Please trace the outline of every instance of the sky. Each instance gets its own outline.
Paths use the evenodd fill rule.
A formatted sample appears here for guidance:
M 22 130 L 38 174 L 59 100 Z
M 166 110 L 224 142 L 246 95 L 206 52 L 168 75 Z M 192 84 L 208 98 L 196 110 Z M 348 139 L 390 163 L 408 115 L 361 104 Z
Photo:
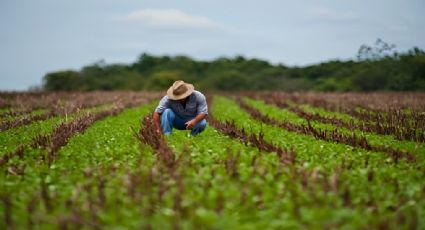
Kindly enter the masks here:
M 359 47 L 363 44 L 373 45 L 378 38 L 397 46 L 397 50 L 404 51 L 416 47 L 425 50 L 425 0 L 300 0 L 296 1 L 282 0 L 178 0 L 74 0 L 70 1 L 60 0 L 0 0 L 0 91 L 21 91 L 33 86 L 41 85 L 43 76 L 49 72 L 72 69 L 79 70 L 84 66 L 103 60 L 108 64 L 115 63 L 131 64 L 144 52 L 154 55 L 186 55 L 198 60 L 212 60 L 219 57 L 233 57 L 237 55 L 266 60 L 274 64 L 279 63 L 290 66 L 304 66 L 337 59 L 355 59 Z

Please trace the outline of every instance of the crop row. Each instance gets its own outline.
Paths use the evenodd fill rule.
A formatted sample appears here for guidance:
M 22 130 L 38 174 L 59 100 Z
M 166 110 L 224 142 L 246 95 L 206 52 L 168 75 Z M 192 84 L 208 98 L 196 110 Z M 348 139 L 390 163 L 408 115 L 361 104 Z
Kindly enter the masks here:
M 263 95 L 259 94 L 259 96 L 265 99 L 272 99 L 275 101 L 285 101 L 297 104 L 308 104 L 317 107 L 325 108 L 330 111 L 341 112 L 348 114 L 355 118 L 365 122 L 379 122 L 384 125 L 395 127 L 424 131 L 423 128 L 425 125 L 425 104 L 419 99 L 425 96 L 419 93 L 413 94 L 403 94 L 399 95 L 387 94 L 376 94 L 377 99 L 372 100 L 367 98 L 375 98 L 371 95 L 367 94 L 351 95 L 353 94 L 310 94 L 312 93 L 298 94 L 273 93 Z
M 16 119 L 12 119 L 0 122 L 0 131 L 3 131 L 20 126 L 29 124 L 36 121 L 45 120 L 55 116 L 67 115 L 80 111 L 78 110 L 94 107 L 99 107 L 109 105 L 113 105 L 120 106 L 121 104 L 125 106 L 130 106 L 139 104 L 155 97 L 156 93 L 148 96 L 146 93 L 102 93 L 98 92 L 98 93 L 63 94 L 58 95 L 54 94 L 48 94 L 49 100 L 45 100 L 51 104 L 41 105 L 36 103 L 32 104 L 26 104 L 34 101 L 42 101 L 46 99 L 42 98 L 34 98 L 30 96 L 20 96 L 25 99 L 21 99 L 18 95 L 14 99 L 18 101 L 16 106 L 25 108 L 29 107 L 29 112 L 33 109 L 39 108 L 39 106 L 44 106 L 43 109 L 48 109 L 44 113 L 38 114 L 29 114 Z M 20 104 L 22 100 L 31 98 L 24 105 Z M 12 110 L 13 116 L 16 116 L 16 111 Z M 6 112 L 7 117 L 12 115 Z M 18 110 L 18 113 L 23 111 L 27 110 Z M 61 96 L 63 97 L 56 97 Z
M 113 147 L 118 151 L 112 151 L 115 154 L 128 148 L 116 142 L 108 144 L 102 143 L 112 136 L 127 144 L 133 135 L 126 125 L 130 124 L 121 117 L 131 115 L 134 120 L 134 115 L 140 114 L 141 109 L 128 109 L 116 117 L 110 116 L 120 112 L 124 108 L 117 108 L 112 110 L 102 111 L 60 126 L 67 131 L 60 131 L 56 129 L 46 138 L 36 138 L 40 145 L 26 146 L 24 159 L 13 159 L 6 166 L 2 180 L 6 183 L 2 184 L 2 196 L 5 204 L 4 217 L 8 216 L 9 222 L 13 226 L 37 225 L 46 226 L 59 224 L 65 227 L 71 223 L 76 226 L 96 228 L 96 221 L 81 215 L 85 206 L 80 201 L 92 207 L 92 211 L 99 206 L 105 205 L 106 194 L 109 178 L 105 175 L 112 174 L 117 170 L 116 162 L 106 162 L 105 149 Z M 40 164 L 40 157 L 47 156 L 49 152 L 53 151 L 55 144 L 63 146 L 56 149 L 54 161 L 49 164 Z M 8 172 L 11 167 L 23 168 L 26 173 L 14 174 Z M 85 195 L 100 191 L 95 200 L 86 199 Z M 90 159 L 102 160 L 106 163 L 97 165 L 86 162 Z M 100 124 L 111 121 L 120 121 L 115 126 L 104 126 Z M 101 149 L 93 159 L 92 155 L 96 153 L 95 146 L 100 144 Z M 88 157 L 81 156 L 84 150 Z M 83 146 L 82 143 L 83 139 L 87 139 Z M 109 135 L 106 139 L 101 135 Z M 27 223 L 19 220 L 27 219 Z M 87 130 L 77 135 L 83 129 Z M 70 196 L 69 191 L 73 191 Z
M 350 129 L 356 129 L 368 132 L 373 132 L 384 135 L 392 135 L 401 140 L 409 140 L 423 142 L 425 141 L 425 116 L 422 112 L 413 111 L 407 115 L 399 110 L 393 110 L 385 112 L 379 112 L 361 111 L 354 109 L 349 110 L 347 113 L 351 115 L 357 119 L 340 119 L 333 116 L 326 116 L 315 113 L 309 113 L 304 110 L 297 104 L 292 105 L 280 97 L 276 96 L 274 97 L 269 96 L 261 98 L 268 103 L 276 105 L 282 108 L 288 109 L 293 112 L 306 119 L 318 121 L 331 124 Z M 309 102 L 313 105 L 317 106 L 317 103 Z
M 320 191 L 333 191 L 339 198 L 334 198 L 334 202 L 340 203 L 343 207 L 360 210 L 367 207 L 375 209 L 375 214 L 370 213 L 363 217 L 366 222 L 372 223 L 381 219 L 383 213 L 399 210 L 405 204 L 394 202 L 392 207 L 381 203 L 393 196 L 393 192 L 395 188 L 398 199 L 403 200 L 404 194 L 414 187 L 418 188 L 414 193 L 418 194 L 414 200 L 420 201 L 424 195 L 420 188 L 425 188 L 423 183 L 419 182 L 420 174 L 417 170 L 417 163 L 401 162 L 397 165 L 389 164 L 386 156 L 372 152 L 347 148 L 343 145 L 323 142 L 318 140 L 313 140 L 307 136 L 290 132 L 253 120 L 236 107 L 238 106 L 223 98 L 217 98 L 218 103 L 214 103 L 214 115 L 223 121 L 235 121 L 237 126 L 255 133 L 264 132 L 264 138 L 279 147 L 293 148 L 297 155 L 296 170 L 288 175 L 291 182 L 298 183 L 304 188 L 299 195 L 303 197 L 303 201 L 314 200 Z M 318 172 L 325 173 L 331 172 L 331 176 L 327 177 L 330 184 L 323 181 L 318 182 L 316 177 Z M 312 202 L 325 209 L 326 205 L 318 200 Z M 401 184 L 411 184 L 408 190 L 400 187 Z M 400 168 L 404 168 L 404 173 L 396 173 Z M 387 226 L 388 222 L 383 221 L 381 227 Z M 395 221 L 392 217 L 386 221 Z M 310 207 L 304 203 L 302 207 Z M 368 219 L 373 216 L 376 220 Z M 296 203 L 296 199 L 290 203 Z M 416 221 L 414 216 L 411 220 Z M 358 202 L 364 198 L 363 202 Z M 418 207 L 422 206 L 418 202 Z M 340 207 L 340 211 L 345 209 Z M 390 172 L 392 176 L 388 177 Z M 401 223 L 393 223 L 399 225 Z
M 362 139 L 365 139 L 370 146 L 377 148 L 383 147 L 396 150 L 400 152 L 404 152 L 414 156 L 418 162 L 422 162 L 424 158 L 423 155 L 425 152 L 425 145 L 421 142 L 417 142 L 406 140 L 399 140 L 393 136 L 389 135 L 380 135 L 373 132 L 366 132 L 356 129 L 350 129 L 314 120 L 308 120 L 288 109 L 283 109 L 263 102 L 258 100 L 253 100 L 248 98 L 244 98 L 243 101 L 261 112 L 262 114 L 280 122 L 289 122 L 299 126 L 311 126 L 315 129 L 320 130 L 324 132 L 331 133 L 335 131 L 344 136 L 355 136 Z M 323 113 L 322 111 L 318 110 L 318 112 Z
M 25 154 L 11 158 L 2 167 L 0 212 L 3 218 L 0 227 L 29 228 L 33 226 L 40 228 L 90 228 L 94 229 L 113 228 L 162 229 L 236 229 L 351 228 L 358 229 L 377 228 L 388 229 L 419 228 L 423 226 L 420 216 L 425 207 L 425 185 L 423 181 L 423 162 L 420 157 L 415 161 L 399 160 L 396 165 L 394 159 L 378 152 L 315 137 L 314 132 L 306 133 L 293 131 L 253 118 L 249 112 L 255 110 L 263 116 L 265 112 L 274 122 L 281 122 L 277 117 L 282 117 L 297 127 L 301 118 L 275 107 L 244 99 L 238 102 L 225 97 L 216 96 L 209 99 L 208 127 L 200 135 L 193 137 L 188 136 L 188 131 L 176 131 L 169 137 L 156 132 L 150 116 L 156 103 L 124 110 L 115 116 L 106 116 L 85 127 L 82 133 L 78 127 L 65 125 L 63 132 L 53 130 L 34 139 L 39 145 L 25 145 Z M 47 156 L 56 135 L 61 146 L 54 153 L 54 160 L 49 164 L 40 162 L 40 156 Z M 316 121 L 311 121 L 311 125 L 305 128 L 316 131 L 323 126 Z M 82 119 L 75 118 L 68 124 L 75 123 Z
M 377 93 L 325 93 L 303 92 L 294 92 L 290 93 L 286 92 L 272 92 L 270 93 L 254 93 L 251 95 L 257 95 L 261 97 L 275 97 L 294 102 L 298 104 L 310 104 L 317 107 L 321 107 L 333 111 L 349 112 L 362 110 L 377 113 L 391 111 L 400 111 L 407 114 L 411 112 L 425 112 L 425 94 L 421 92 Z
M 56 107 L 60 107 L 64 106 L 68 108 L 72 106 L 77 107 L 91 107 L 102 104 L 110 104 L 116 102 L 121 103 L 128 100 L 136 100 L 139 98 L 157 98 L 160 94 L 153 92 L 46 92 L 24 93 L 14 93 L 0 92 L 0 108 L 2 109 L 1 116 L 10 115 L 17 115 L 21 112 L 25 112 L 37 109 L 47 108 L 51 109 Z
M 414 157 L 410 153 L 401 151 L 385 146 L 371 146 L 365 137 L 357 136 L 353 133 L 350 135 L 345 135 L 338 131 L 338 129 L 336 128 L 329 132 L 315 128 L 314 129 L 310 123 L 310 120 L 307 119 L 307 125 L 300 125 L 287 121 L 278 121 L 271 118 L 263 114 L 258 110 L 248 105 L 239 99 L 238 102 L 241 107 L 245 110 L 254 118 L 264 123 L 276 126 L 291 131 L 299 133 L 313 136 L 318 139 L 350 145 L 354 147 L 359 147 L 368 150 L 379 152 L 385 152 L 389 154 L 389 156 L 393 158 L 395 163 L 397 163 L 399 158 L 404 158 L 410 161 L 414 161 Z
M 48 165 L 52 164 L 55 155 L 59 148 L 67 144 L 68 140 L 74 135 L 78 133 L 82 133 L 95 122 L 108 116 L 115 115 L 121 112 L 126 108 L 133 107 L 137 105 L 133 102 L 111 108 L 109 109 L 101 110 L 97 112 L 93 112 L 75 119 L 69 122 L 65 121 L 53 128 L 51 133 L 47 134 L 39 134 L 36 136 L 34 136 L 30 143 L 27 147 L 36 148 L 41 147 L 47 151 L 47 156 L 42 156 L 42 161 L 47 160 Z M 12 157 L 18 156 L 22 159 L 24 154 L 25 148 L 25 144 L 20 144 L 14 152 L 10 152 L 3 154 L 0 158 L 0 166 L 6 164 Z M 139 99 L 137 102 L 141 102 Z

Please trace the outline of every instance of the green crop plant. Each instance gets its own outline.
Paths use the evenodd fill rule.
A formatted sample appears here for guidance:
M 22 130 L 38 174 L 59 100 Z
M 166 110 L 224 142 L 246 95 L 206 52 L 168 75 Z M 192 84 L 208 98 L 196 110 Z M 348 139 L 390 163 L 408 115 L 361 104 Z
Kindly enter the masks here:
M 54 126 L 58 125 L 62 122 L 70 121 L 78 117 L 84 116 L 85 114 L 100 111 L 108 108 L 111 106 L 100 106 L 98 107 L 90 108 L 82 110 L 77 113 L 70 114 L 66 116 L 58 116 L 45 120 L 37 121 L 28 125 L 19 127 L 1 132 L 0 133 L 0 151 L 2 155 L 15 150 L 17 146 L 21 144 L 26 145 L 30 143 L 37 135 L 44 135 L 48 134 L 52 131 Z
M 71 98 L 76 97 L 86 105 L 101 104 L 105 101 L 115 102 L 113 98 L 102 99 L 104 95 L 116 96 L 122 100 L 117 107 L 96 107 L 66 116 L 57 116 L 0 132 L 0 229 L 250 229 L 424 229 L 425 223 L 422 217 L 425 210 L 424 151 L 422 142 L 401 140 L 391 136 L 341 127 L 316 120 L 307 120 L 292 109 L 309 100 L 327 109 L 337 107 L 324 100 L 315 100 L 315 94 L 294 94 L 282 99 L 290 107 L 282 108 L 272 103 L 264 103 L 260 93 L 210 95 L 206 130 L 196 136 L 189 136 L 190 131 L 174 130 L 172 135 L 166 136 L 156 133 L 151 117 L 158 100 L 146 93 L 111 92 L 86 95 L 75 93 L 45 94 L 49 100 L 82 106 Z M 413 156 L 412 160 L 393 157 L 388 153 L 342 143 L 331 139 L 321 139 L 313 132 L 307 132 L 311 124 L 311 129 L 363 137 L 372 145 L 381 146 L 407 151 Z M 331 117 L 337 114 L 340 119 L 355 119 L 344 113 L 310 107 L 308 111 Z M 247 110 L 236 98 L 276 122 L 269 123 Z M 277 122 L 288 122 L 297 126 L 306 126 L 306 130 L 287 130 Z M 39 106 L 45 106 L 47 102 L 37 101 L 34 105 L 26 104 L 29 114 L 34 113 Z M 412 107 L 412 123 L 421 121 L 417 114 L 420 105 Z M 10 98 L 10 105 L 18 105 L 20 94 Z M 1 114 L 14 110 L 10 108 L 0 108 Z M 28 101 L 35 100 L 31 95 L 25 95 Z M 379 116 L 380 110 L 374 109 L 374 116 Z M 339 95 L 331 95 L 333 100 Z
M 94 123 L 86 132 L 72 137 L 67 145 L 59 150 L 53 163 L 49 166 L 41 157 L 45 155 L 46 150 L 40 148 L 28 149 L 25 153 L 25 161 L 21 162 L 17 159 L 8 165 L 25 164 L 25 176 L 19 176 L 7 174 L 2 175 L 2 193 L 11 197 L 13 207 L 12 211 L 15 221 L 22 219 L 32 219 L 32 221 L 46 223 L 41 226 L 49 226 L 51 222 L 57 223 L 61 216 L 66 216 L 74 211 L 67 206 L 67 202 L 83 203 L 89 194 L 84 193 L 83 186 L 95 186 L 91 184 L 98 186 L 99 180 L 111 174 L 118 174 L 118 169 L 129 169 L 141 166 L 141 161 L 135 160 L 143 156 L 143 164 L 149 163 L 149 159 L 144 151 L 140 151 L 140 147 L 134 135 L 133 130 L 138 128 L 140 117 L 149 112 L 153 106 L 144 106 L 133 109 L 129 109 L 117 116 L 112 116 Z M 28 213 L 24 207 L 31 204 L 33 199 L 36 204 L 32 213 Z M 81 192 L 82 197 L 73 197 L 76 191 Z M 39 218 L 37 213 L 44 213 Z M 23 222 L 21 228 L 27 223 Z M 116 176 L 111 179 L 117 180 Z
M 326 172 L 330 175 L 334 175 L 335 180 L 341 183 L 342 190 L 346 190 L 346 196 L 350 198 L 350 202 L 346 201 L 347 205 L 357 207 L 358 211 L 363 212 L 367 209 L 368 203 L 372 204 L 377 207 L 372 212 L 364 214 L 363 220 L 373 225 L 379 225 L 386 219 L 382 216 L 404 216 L 403 212 L 394 212 L 392 209 L 409 211 L 411 224 L 416 222 L 424 204 L 421 189 L 425 186 L 421 179 L 422 173 L 416 169 L 422 167 L 420 163 L 416 164 L 411 164 L 403 161 L 396 165 L 383 153 L 371 152 L 344 145 L 317 140 L 310 136 L 302 135 L 286 131 L 279 128 L 263 124 L 251 118 L 238 107 L 234 101 L 220 97 L 215 99 L 214 113 L 218 120 L 234 120 L 238 126 L 254 133 L 263 132 L 266 140 L 273 141 L 277 145 L 287 147 L 290 142 L 297 155 L 297 163 L 311 170 L 317 168 Z M 338 173 L 338 168 L 344 168 L 348 166 L 349 170 L 342 170 Z M 402 169 L 404 173 L 396 173 Z M 341 195 L 340 199 L 344 197 L 344 191 Z M 393 195 L 394 191 L 397 191 L 397 195 Z M 370 191 L 365 193 L 359 191 Z
M 365 137 L 368 142 L 373 146 L 387 146 L 396 149 L 412 153 L 415 157 L 419 158 L 419 161 L 424 162 L 425 158 L 425 144 L 406 140 L 402 141 L 396 139 L 392 136 L 388 135 L 379 135 L 372 132 L 363 132 L 359 130 L 350 130 L 346 128 L 338 127 L 334 125 L 322 123 L 312 120 L 311 119 L 310 123 L 314 129 L 315 128 L 326 131 L 332 131 L 336 129 L 339 133 L 346 135 L 352 135 L 353 133 L 357 136 L 361 137 Z M 292 112 L 285 109 L 280 109 L 274 106 L 272 106 L 260 101 L 254 100 L 248 98 L 244 98 L 244 101 L 255 108 L 261 111 L 265 115 L 267 115 L 274 119 L 279 120 L 286 120 L 296 124 L 303 125 L 307 125 L 307 120 L 303 119 Z

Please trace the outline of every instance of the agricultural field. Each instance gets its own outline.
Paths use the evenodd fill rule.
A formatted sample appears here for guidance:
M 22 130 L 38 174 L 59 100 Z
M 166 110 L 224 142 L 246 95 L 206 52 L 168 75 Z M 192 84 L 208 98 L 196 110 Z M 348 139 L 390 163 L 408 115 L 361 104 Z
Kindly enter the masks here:
M 190 136 L 188 131 L 175 131 L 170 137 L 155 133 L 151 115 L 163 93 L 137 92 L 44 93 L 0 93 L 0 229 L 260 229 L 425 229 L 425 93 L 287 93 L 283 92 L 207 93 L 209 111 L 207 129 L 198 136 Z

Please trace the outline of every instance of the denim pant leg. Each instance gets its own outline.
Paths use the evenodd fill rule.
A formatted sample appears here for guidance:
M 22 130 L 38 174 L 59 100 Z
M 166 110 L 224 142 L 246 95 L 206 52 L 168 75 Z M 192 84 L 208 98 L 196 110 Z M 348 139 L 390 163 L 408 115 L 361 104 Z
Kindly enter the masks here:
M 169 109 L 165 109 L 161 116 L 161 127 L 162 131 L 165 135 L 169 135 L 172 133 L 172 129 L 175 128 L 180 130 L 184 130 L 187 128 L 186 127 L 185 123 L 191 119 L 184 119 L 175 114 L 175 112 L 171 109 L 167 108 Z
M 203 131 L 206 127 L 207 121 L 206 123 L 206 119 L 203 119 L 194 126 L 191 131 L 191 135 L 195 136 L 196 135 Z
M 172 129 L 175 128 L 181 130 L 186 130 L 186 125 L 184 124 L 194 118 L 182 118 L 175 114 L 173 110 L 168 108 L 169 109 L 165 109 L 161 116 L 161 127 L 162 131 L 165 135 L 169 135 L 172 133 Z M 203 131 L 205 129 L 206 125 L 207 124 L 205 119 L 203 119 L 203 120 L 196 124 L 191 131 L 191 135 L 196 135 Z
M 169 109 L 165 109 L 161 116 L 161 126 L 162 132 L 166 135 L 172 134 L 173 124 L 176 116 L 173 110 Z
M 173 127 L 179 130 L 186 130 L 186 125 L 185 123 L 191 119 L 185 118 L 183 118 L 177 115 L 176 115 L 173 123 Z

